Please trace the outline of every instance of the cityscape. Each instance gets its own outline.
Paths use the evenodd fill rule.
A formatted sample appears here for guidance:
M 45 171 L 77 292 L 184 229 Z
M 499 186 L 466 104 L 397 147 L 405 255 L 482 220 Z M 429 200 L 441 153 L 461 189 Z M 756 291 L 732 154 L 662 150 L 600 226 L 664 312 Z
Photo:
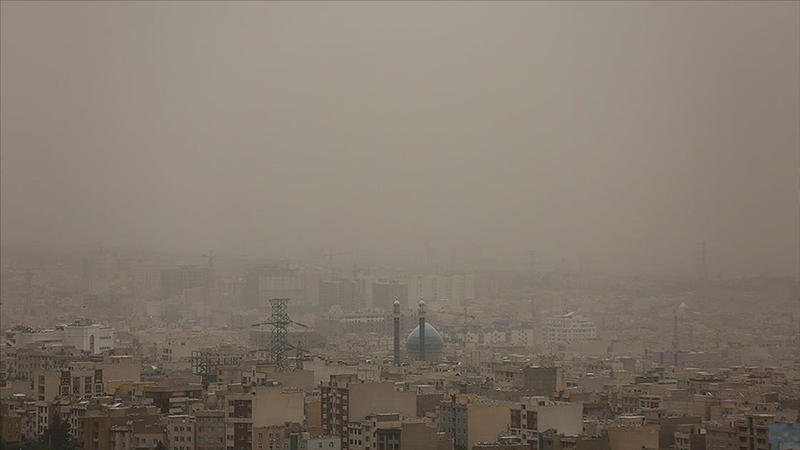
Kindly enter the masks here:
M 800 156 L 800 2 L 3 2 L 2 7 L 2 183 L 0 261 L 0 450 L 800 450 Z

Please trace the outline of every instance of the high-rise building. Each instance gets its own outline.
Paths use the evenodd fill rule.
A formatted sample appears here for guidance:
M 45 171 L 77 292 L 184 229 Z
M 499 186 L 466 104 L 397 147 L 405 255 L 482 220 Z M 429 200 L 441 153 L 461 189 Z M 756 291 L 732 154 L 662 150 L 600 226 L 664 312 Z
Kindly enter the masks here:
M 294 304 L 302 304 L 306 302 L 305 296 L 306 292 L 305 274 L 302 269 L 272 264 L 261 264 L 253 267 L 247 272 L 241 292 L 243 306 L 269 308 L 268 300 L 276 298 L 291 298 Z
M 203 267 L 185 266 L 180 267 L 174 267 L 162 268 L 160 272 L 160 291 L 159 298 L 164 299 L 183 294 L 184 289 L 209 286 L 209 273 L 208 268 Z
M 372 308 L 380 308 L 389 311 L 393 311 L 393 305 L 395 300 L 399 301 L 402 306 L 408 304 L 408 297 L 409 293 L 407 284 L 393 280 L 386 282 L 380 282 L 372 283 Z
M 346 311 L 354 311 L 364 308 L 364 304 L 363 297 L 359 288 L 359 283 L 349 280 L 336 280 L 332 281 L 321 281 L 319 284 L 319 305 L 322 310 L 328 310 L 332 307 L 337 306 Z

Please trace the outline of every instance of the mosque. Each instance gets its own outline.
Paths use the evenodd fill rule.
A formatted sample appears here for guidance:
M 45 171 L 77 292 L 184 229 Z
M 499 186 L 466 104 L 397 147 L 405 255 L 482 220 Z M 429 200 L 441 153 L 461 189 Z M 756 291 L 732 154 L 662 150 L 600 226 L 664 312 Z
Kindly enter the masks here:
M 438 331 L 429 323 L 425 321 L 426 306 L 424 301 L 420 299 L 419 306 L 419 325 L 413 329 L 407 338 L 406 343 L 406 349 L 408 357 L 410 361 L 441 362 L 444 344 L 443 339 Z M 399 336 L 395 337 L 395 351 L 397 360 L 399 356 Z M 398 326 L 394 332 L 399 333 Z

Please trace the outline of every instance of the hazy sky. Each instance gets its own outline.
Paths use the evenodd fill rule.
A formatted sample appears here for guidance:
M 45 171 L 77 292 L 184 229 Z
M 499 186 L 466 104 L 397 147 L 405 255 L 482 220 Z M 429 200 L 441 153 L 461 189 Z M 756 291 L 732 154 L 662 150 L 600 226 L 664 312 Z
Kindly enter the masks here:
M 543 258 L 584 258 L 609 269 L 679 270 L 693 263 L 698 242 L 706 239 L 712 272 L 797 274 L 800 269 L 800 221 L 798 209 L 798 172 L 800 148 L 800 2 L 560 2 L 315 3 L 311 2 L 35 2 L 1 3 L 2 242 L 116 243 L 154 248 L 237 252 L 243 239 L 249 253 L 282 253 L 303 257 L 310 247 L 345 248 L 352 239 L 361 253 L 409 260 L 419 257 L 426 239 L 442 253 L 479 246 L 485 257 L 522 263 L 531 248 Z

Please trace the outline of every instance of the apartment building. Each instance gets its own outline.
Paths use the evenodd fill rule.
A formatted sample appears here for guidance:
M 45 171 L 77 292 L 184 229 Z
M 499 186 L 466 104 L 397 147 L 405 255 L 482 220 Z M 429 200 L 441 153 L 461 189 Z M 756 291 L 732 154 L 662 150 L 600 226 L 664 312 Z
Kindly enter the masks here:
M 437 414 L 437 422 L 438 430 L 443 433 L 446 439 L 452 439 L 454 448 L 459 449 L 465 448 L 470 449 L 480 442 L 494 442 L 499 434 L 508 430 L 510 425 L 510 407 L 508 402 L 500 401 L 493 401 L 470 394 L 451 395 L 451 399 L 440 402 Z
M 512 435 L 519 436 L 535 448 L 542 432 L 555 429 L 557 433 L 572 435 L 578 435 L 583 433 L 583 405 L 579 403 L 553 402 L 544 397 L 535 396 L 533 397 L 522 397 L 519 402 L 512 403 L 510 407 L 510 431 Z
M 277 384 L 250 387 L 240 386 L 234 391 L 225 393 L 225 399 L 227 406 L 225 412 L 226 438 L 226 448 L 236 450 L 251 450 L 255 438 L 255 429 L 260 428 L 282 425 L 286 422 L 302 422 L 304 418 L 304 395 L 302 390 L 285 388 Z
M 341 437 L 341 449 L 351 449 L 349 427 L 350 422 L 363 422 L 369 414 L 386 413 L 398 413 L 408 417 L 416 417 L 416 392 L 412 391 L 404 392 L 397 392 L 393 382 L 363 382 L 358 380 L 356 375 L 348 374 L 344 375 L 331 375 L 329 382 L 321 386 L 322 415 L 322 429 L 324 435 L 333 435 Z
M 197 429 L 195 424 L 196 420 L 195 416 L 185 415 L 169 415 L 164 419 L 166 428 L 167 440 L 167 445 L 169 450 L 196 450 L 196 435 Z
M 269 308 L 268 300 L 275 298 L 291 298 L 294 304 L 301 304 L 306 302 L 306 282 L 305 271 L 302 269 L 273 264 L 259 264 L 249 269 L 245 276 L 241 291 L 241 298 L 242 304 L 248 307 L 256 307 Z
M 737 419 L 735 425 L 738 450 L 769 450 L 769 425 L 774 422 L 775 418 L 772 414 L 745 414 L 744 416 Z
M 163 300 L 176 296 L 182 295 L 184 290 L 187 289 L 209 286 L 211 276 L 208 268 L 204 267 L 186 266 L 168 267 L 160 269 L 159 286 L 159 298 Z
M 349 437 L 348 442 L 350 450 L 437 450 L 452 449 L 452 440 L 448 439 L 433 426 L 428 425 L 424 420 L 403 418 L 397 413 L 369 414 L 364 421 L 348 423 Z
M 596 327 L 592 321 L 573 312 L 562 315 L 547 318 L 543 330 L 543 340 L 545 344 L 566 344 L 572 342 L 581 342 L 597 338 L 597 331 Z
M 226 445 L 225 440 L 225 410 L 201 410 L 194 412 L 196 430 L 195 439 L 195 450 L 225 450 Z
M 86 398 L 105 395 L 103 369 L 75 370 L 48 370 L 36 369 L 33 376 L 35 398 L 39 401 L 52 402 L 59 398 L 74 395 Z

